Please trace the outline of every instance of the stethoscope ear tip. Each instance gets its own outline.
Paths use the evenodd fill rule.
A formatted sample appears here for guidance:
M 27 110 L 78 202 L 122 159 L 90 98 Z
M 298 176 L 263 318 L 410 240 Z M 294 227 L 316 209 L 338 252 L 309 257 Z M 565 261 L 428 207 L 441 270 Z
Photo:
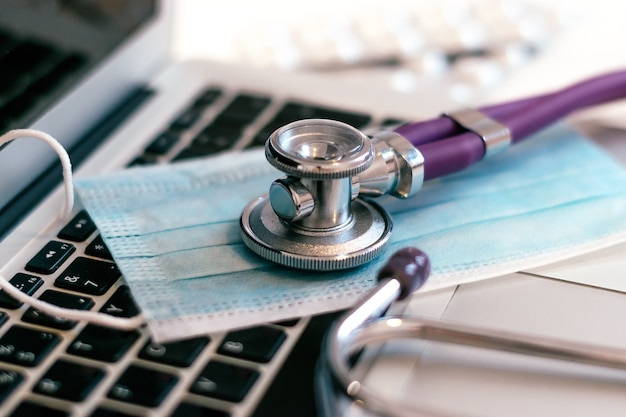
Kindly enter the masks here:
M 377 277 L 378 281 L 392 278 L 397 280 L 401 286 L 401 293 L 399 299 L 403 299 L 422 286 L 426 281 L 431 271 L 431 266 L 430 261 L 426 253 L 419 249 L 414 247 L 407 247 L 400 250 L 393 254 L 384 266 L 380 270 Z

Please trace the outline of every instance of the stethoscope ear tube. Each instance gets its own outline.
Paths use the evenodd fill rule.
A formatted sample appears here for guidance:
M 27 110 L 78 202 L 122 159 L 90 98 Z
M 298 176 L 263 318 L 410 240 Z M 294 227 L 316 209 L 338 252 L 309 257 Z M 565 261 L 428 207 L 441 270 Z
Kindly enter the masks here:
M 358 408 L 364 412 L 357 415 L 397 417 L 420 416 L 444 416 L 435 410 L 421 409 L 411 405 L 394 402 L 380 395 L 373 389 L 362 383 L 352 370 L 351 356 L 370 344 L 397 339 L 418 339 L 521 354 L 622 370 L 626 370 L 626 349 L 578 343 L 545 337 L 525 335 L 414 317 L 392 316 L 383 316 L 394 301 L 401 299 L 405 291 L 411 292 L 410 288 L 418 288 L 423 285 L 430 271 L 430 264 L 425 254 L 416 248 L 404 249 L 392 256 L 389 262 L 380 272 L 378 286 L 331 328 L 325 338 L 318 370 L 325 373 L 326 382 L 332 381 L 334 393 L 322 392 L 326 399 L 334 398 L 340 402 L 340 406 L 323 405 L 328 409 L 333 409 L 333 416 L 339 416 L 342 410 Z
M 626 71 L 622 70 L 605 74 L 587 79 L 550 93 L 499 104 L 484 106 L 475 110 L 469 108 L 469 113 L 473 122 L 468 125 L 462 109 L 460 118 L 444 116 L 399 126 L 394 131 L 403 136 L 421 152 L 425 160 L 424 171 L 424 181 L 460 171 L 489 155 L 505 149 L 507 140 L 513 145 L 575 111 L 580 110 L 596 105 L 626 98 Z M 493 147 L 484 139 L 490 137 L 474 127 L 482 125 L 486 120 L 491 126 L 483 132 L 494 132 Z M 503 137 L 504 127 L 508 132 L 509 140 Z M 475 117 L 480 113 L 485 117 Z M 501 128 L 494 127 L 499 124 Z
M 345 409 L 351 409 L 356 406 L 366 412 L 373 412 L 377 415 L 387 415 L 387 411 L 394 405 L 378 395 L 352 375 L 350 364 L 350 357 L 364 345 L 361 341 L 362 336 L 368 334 L 368 325 L 380 319 L 394 301 L 404 298 L 423 285 L 431 271 L 430 261 L 424 252 L 416 248 L 405 248 L 393 254 L 377 276 L 378 286 L 336 323 L 326 335 L 317 371 L 324 373 L 317 376 L 326 380 L 327 386 L 317 395 L 326 400 L 320 405 L 335 416 L 341 415 Z M 349 398 L 347 407 L 344 399 Z M 329 391 L 329 386 L 333 386 L 333 391 Z M 414 416 L 416 410 L 410 410 Z M 404 415 L 394 413 L 390 415 Z

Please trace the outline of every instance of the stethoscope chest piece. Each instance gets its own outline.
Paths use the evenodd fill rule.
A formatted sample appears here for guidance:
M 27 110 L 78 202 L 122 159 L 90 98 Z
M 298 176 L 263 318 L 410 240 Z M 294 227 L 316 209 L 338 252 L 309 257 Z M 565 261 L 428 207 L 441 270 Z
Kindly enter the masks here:
M 323 271 L 351 268 L 366 263 L 375 258 L 383 251 L 391 235 L 392 223 L 388 214 L 376 204 L 358 198 L 359 186 L 356 176 L 371 166 L 374 159 L 375 150 L 370 139 L 359 131 L 346 124 L 329 120 L 313 119 L 295 122 L 285 126 L 272 134 L 266 144 L 266 157 L 269 163 L 287 174 L 273 182 L 268 193 L 250 202 L 241 215 L 241 234 L 244 242 L 253 252 L 276 263 L 295 268 Z

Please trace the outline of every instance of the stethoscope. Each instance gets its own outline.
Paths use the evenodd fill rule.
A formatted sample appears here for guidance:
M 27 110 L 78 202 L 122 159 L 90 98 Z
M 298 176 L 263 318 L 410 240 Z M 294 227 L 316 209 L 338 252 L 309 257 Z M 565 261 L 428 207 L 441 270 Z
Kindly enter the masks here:
M 413 405 L 394 402 L 386 398 L 377 391 L 361 382 L 357 372 L 352 368 L 354 355 L 369 344 L 380 343 L 393 339 L 405 339 L 412 338 L 508 352 L 617 369 L 626 370 L 626 350 L 542 337 L 488 329 L 405 316 L 383 316 L 395 301 L 404 299 L 424 284 L 430 272 L 430 263 L 425 253 L 415 248 L 405 248 L 395 253 L 378 273 L 378 284 L 376 288 L 332 326 L 325 339 L 316 372 L 316 400 L 320 416 L 384 416 L 391 417 L 440 416 L 447 415 L 435 410 L 419 408 Z
M 445 114 L 435 119 L 402 125 L 394 130 L 375 132 L 368 136 L 349 125 L 332 120 L 316 119 L 296 121 L 276 130 L 265 143 L 265 155 L 269 163 L 287 175 L 272 182 L 268 193 L 250 202 L 243 211 L 240 222 L 242 240 L 254 253 L 279 264 L 294 268 L 324 271 L 352 268 L 368 262 L 381 254 L 390 238 L 392 230 L 392 220 L 385 210 L 368 198 L 388 194 L 405 199 L 416 194 L 425 181 L 460 171 L 481 160 L 495 155 L 573 111 L 626 96 L 626 70 L 607 74 L 578 83 L 557 92 L 478 109 L 465 109 Z
M 626 96 L 626 70 L 587 80 L 557 92 L 479 109 L 462 110 L 430 120 L 404 125 L 392 131 L 380 131 L 368 136 L 348 125 L 330 120 L 302 120 L 287 125 L 274 132 L 266 142 L 265 155 L 270 164 L 287 174 L 273 182 L 268 193 L 250 202 L 243 211 L 240 221 L 242 239 L 253 252 L 276 263 L 295 268 L 325 271 L 349 268 L 364 264 L 382 253 L 392 231 L 391 217 L 380 206 L 365 198 L 389 194 L 403 199 L 415 195 L 424 181 L 460 171 L 484 158 L 500 153 L 508 147 L 575 110 L 621 98 Z M 315 385 L 320 416 L 442 416 L 439 412 L 391 401 L 363 383 L 351 366 L 354 355 L 369 344 L 402 338 L 414 338 L 551 358 L 626 370 L 626 350 L 492 330 L 405 316 L 383 316 L 393 302 L 406 298 L 425 282 L 430 272 L 430 264 L 426 255 L 416 248 L 407 248 L 393 255 L 379 273 L 377 287 L 333 326 L 326 336 L 318 366 Z

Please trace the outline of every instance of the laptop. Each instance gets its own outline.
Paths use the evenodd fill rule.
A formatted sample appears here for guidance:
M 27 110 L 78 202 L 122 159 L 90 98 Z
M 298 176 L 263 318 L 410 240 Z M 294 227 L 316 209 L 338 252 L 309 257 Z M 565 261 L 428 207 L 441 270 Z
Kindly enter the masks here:
M 28 126 L 52 134 L 69 150 L 76 176 L 94 175 L 138 164 L 156 164 L 261 146 L 274 128 L 293 120 L 308 117 L 335 118 L 362 129 L 437 115 L 456 103 L 439 90 L 428 91 L 428 101 L 421 95 L 406 95 L 375 84 L 364 89 L 338 78 L 313 74 L 290 74 L 206 61 L 174 62 L 170 50 L 175 2 L 154 0 L 74 2 L 28 2 L 8 0 L 0 14 L 0 72 L 7 71 L 0 86 L 0 125 L 3 130 Z M 124 332 L 48 317 L 0 293 L 0 416 L 128 417 L 133 416 L 317 416 L 313 387 L 313 372 L 321 338 L 337 313 L 214 334 L 166 344 L 154 344 L 145 330 Z M 56 279 L 67 268 L 111 267 L 114 262 L 86 214 L 77 207 L 72 220 L 61 226 L 54 221 L 62 206 L 61 171 L 52 150 L 35 140 L 18 140 L 0 149 L 0 262 L 2 274 L 23 291 L 56 304 L 71 307 L 88 303 L 92 310 L 126 318 L 138 313 L 123 277 L 116 277 L 94 294 L 61 287 Z M 454 309 L 455 288 L 421 296 L 412 310 L 437 318 Z M 234 341 L 246 340 L 242 349 L 231 349 Z M 57 259 L 56 254 L 65 251 L 67 255 Z

